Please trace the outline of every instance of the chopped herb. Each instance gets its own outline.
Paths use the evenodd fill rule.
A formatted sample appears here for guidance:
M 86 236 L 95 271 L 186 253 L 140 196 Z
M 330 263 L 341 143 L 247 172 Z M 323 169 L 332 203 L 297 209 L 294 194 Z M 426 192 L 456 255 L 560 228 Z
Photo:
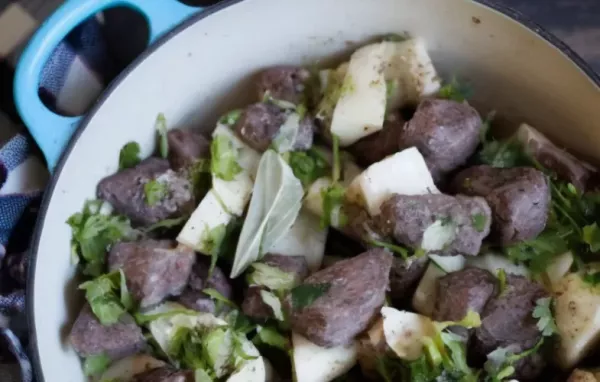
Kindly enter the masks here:
M 483 232 L 484 231 L 487 220 L 486 216 L 482 213 L 478 213 L 471 216 L 472 220 L 473 227 L 479 232 Z
M 199 199 L 204 195 L 205 191 L 209 189 L 211 184 L 211 165 L 209 159 L 199 159 L 192 164 L 188 169 L 188 177 L 192 185 L 194 192 L 195 196 Z
M 194 372 L 194 382 L 213 382 L 214 380 L 208 372 L 202 368 L 197 368 Z
M 155 124 L 155 128 L 158 134 L 159 144 L 159 148 L 160 154 L 162 158 L 167 158 L 169 148 L 168 144 L 167 131 L 167 124 L 166 119 L 163 113 L 159 113 L 156 120 Z
M 233 308 L 237 308 L 237 305 L 232 301 L 224 296 L 218 291 L 217 290 L 212 288 L 207 288 L 209 289 L 203 289 L 202 292 L 206 294 L 215 300 L 229 306 Z
M 600 229 L 596 223 L 592 223 L 594 224 L 583 226 L 583 241 L 588 244 L 592 252 L 596 252 L 600 251 Z
M 316 300 L 322 296 L 327 293 L 331 286 L 330 284 L 325 283 L 323 284 L 303 284 L 296 287 L 291 290 L 292 305 L 294 309 L 302 309 L 312 304 Z
M 539 237 L 510 246 L 504 248 L 504 251 L 510 260 L 521 263 L 526 263 L 532 272 L 537 273 L 541 273 L 545 271 L 548 266 L 556 256 L 568 251 L 567 243 L 560 233 L 552 229 L 547 229 L 538 236 Z
M 229 112 L 223 116 L 219 119 L 219 123 L 224 125 L 233 126 L 239 119 L 242 113 L 242 110 L 237 109 L 239 110 L 233 110 Z
M 482 144 L 487 144 L 485 143 L 491 140 L 489 137 L 492 123 L 495 118 L 496 114 L 496 111 L 492 111 L 487 114 L 485 121 L 484 119 L 482 125 L 480 132 L 480 140 Z
M 506 274 L 505 270 L 503 268 L 499 268 L 497 273 L 497 277 L 499 281 L 499 294 L 501 294 L 505 291 L 507 282 L 506 277 L 507 277 Z
M 119 170 L 121 170 L 133 167 L 140 163 L 141 159 L 140 158 L 140 145 L 136 142 L 129 142 L 124 145 L 120 152 L 119 157 Z
M 439 91 L 439 97 L 446 99 L 452 100 L 458 102 L 463 102 L 472 96 L 472 89 L 468 86 L 464 84 L 459 83 L 457 79 L 453 78 L 451 82 L 443 86 Z
M 512 168 L 524 164 L 524 156 L 521 144 L 512 139 L 502 141 L 492 140 L 484 143 L 483 147 L 479 154 L 479 159 L 482 164 L 486 164 L 498 168 Z
M 151 180 L 144 184 L 144 191 L 146 203 L 150 206 L 154 206 L 161 201 L 168 195 L 169 191 L 169 187 L 167 183 L 159 181 L 154 179 L 155 180 Z
M 356 87 L 353 79 L 351 75 L 347 74 L 344 79 L 340 90 L 340 97 L 351 94 L 352 93 L 356 90 Z
M 334 134 L 332 138 L 333 152 L 332 178 L 333 182 L 336 183 L 341 180 L 342 176 L 342 167 L 340 155 L 339 144 L 339 138 Z
M 159 229 L 167 229 L 181 226 L 182 225 L 187 221 L 188 217 L 182 217 L 180 218 L 166 219 L 158 222 L 143 229 L 143 233 L 147 233 L 155 231 Z
M 552 313 L 551 306 L 553 300 L 550 296 L 546 298 L 541 298 L 536 301 L 536 306 L 533 312 L 533 317 L 538 319 L 537 327 L 544 337 L 548 337 L 553 335 L 557 333 L 557 329 L 555 321 Z
M 240 333 L 246 334 L 252 332 L 255 328 L 255 326 L 248 317 L 241 312 L 237 310 L 232 310 L 227 317 L 227 321 L 234 331 Z
M 125 217 L 114 215 L 108 215 L 101 212 L 102 205 L 102 201 L 87 201 L 82 212 L 73 214 L 67 221 L 72 230 L 72 238 L 71 242 L 72 258 L 78 263 L 80 256 L 83 261 L 83 274 L 95 277 L 101 275 L 103 272 L 107 250 L 115 243 L 127 237 L 132 233 L 132 229 L 129 220 Z
M 286 272 L 279 268 L 259 262 L 256 262 L 251 265 L 252 271 L 247 275 L 248 285 L 257 285 L 266 287 L 270 290 L 279 291 L 289 290 L 296 286 L 297 280 L 296 274 L 293 272 Z
M 487 355 L 487 360 L 484 365 L 484 369 L 488 375 L 488 379 L 485 381 L 497 382 L 501 382 L 512 376 L 515 372 L 514 364 L 524 358 L 536 353 L 543 344 L 545 340 L 542 338 L 534 347 L 518 354 L 513 354 L 509 349 L 501 347 L 495 350 Z
M 436 381 L 437 377 L 441 375 L 443 370 L 437 365 L 432 367 L 431 361 L 427 359 L 428 358 L 424 355 L 415 360 L 408 363 L 409 374 L 410 378 L 406 379 L 390 379 L 390 381 L 406 380 L 407 381 L 409 380 L 415 382 L 427 382 Z
M 313 148 L 305 152 L 298 151 L 290 152 L 288 162 L 293 171 L 295 176 L 300 180 L 305 188 L 313 184 L 318 179 L 326 175 L 331 171 L 331 167 L 323 156 L 315 149 Z
M 144 325 L 151 322 L 164 318 L 168 318 L 179 315 L 183 315 L 196 316 L 199 314 L 197 311 L 189 309 L 174 309 L 166 312 L 153 314 L 135 313 L 134 317 L 138 325 Z
M 227 233 L 227 227 L 225 224 L 221 224 L 215 227 L 210 228 L 206 224 L 204 232 L 201 239 L 202 241 L 202 246 L 206 252 L 210 253 L 211 257 L 211 262 L 209 274 L 211 274 L 215 266 L 219 256 L 221 252 L 222 245 Z
M 238 157 L 238 153 L 229 137 L 225 135 L 219 134 L 213 138 L 211 145 L 211 173 L 215 176 L 226 181 L 230 181 L 234 179 L 236 175 L 240 173 L 243 170 L 237 161 Z
M 123 313 L 133 308 L 133 299 L 129 293 L 126 285 L 125 276 L 122 270 L 118 270 L 101 276 L 93 280 L 85 282 L 79 286 L 79 289 L 86 291 L 86 298 L 94 314 L 98 319 L 102 325 L 111 325 L 117 322 Z
M 278 332 L 276 328 L 270 327 L 258 327 L 257 331 L 257 335 L 254 341 L 256 345 L 263 344 L 280 349 L 286 351 L 291 348 L 290 343 L 287 337 Z
M 425 356 L 423 356 L 416 361 L 412 361 L 409 365 L 415 365 L 415 373 L 410 373 L 410 375 L 405 375 L 409 372 L 404 364 L 398 358 L 386 356 L 378 356 L 376 359 L 376 363 L 375 367 L 377 372 L 385 382 L 391 382 L 399 380 L 418 380 L 420 374 L 421 376 L 421 369 L 424 373 L 428 373 L 431 369 L 427 363 Z M 423 362 L 425 367 L 421 368 L 419 364 Z M 433 380 L 430 378 L 424 380 L 427 381 Z
M 323 207 L 323 214 L 321 218 L 321 228 L 324 229 L 332 225 L 338 227 L 344 227 L 347 223 L 348 219 L 343 210 L 343 204 L 345 196 L 345 188 L 338 184 L 334 184 L 321 191 Z
M 177 367 L 188 369 L 200 369 L 212 371 L 208 365 L 206 360 L 207 356 L 207 351 L 203 345 L 202 334 L 197 328 L 179 327 L 174 333 L 170 340 L 170 344 L 167 353 L 170 359 L 174 360 Z
M 391 33 L 386 35 L 382 38 L 383 41 L 394 42 L 402 42 L 407 40 L 411 38 L 410 37 L 407 33 L 399 34 L 395 33 Z
M 85 376 L 97 376 L 103 372 L 107 369 L 111 362 L 110 358 L 104 354 L 96 355 L 86 357 L 83 366 Z
M 597 272 L 586 272 L 583 276 L 583 281 L 591 285 L 592 286 L 596 286 L 600 284 L 600 271 L 595 271 Z
M 396 253 L 400 255 L 405 259 L 408 259 L 410 255 L 409 254 L 409 250 L 406 248 L 399 245 L 397 245 L 377 240 L 372 240 L 371 243 L 372 245 L 390 250 L 391 252 Z

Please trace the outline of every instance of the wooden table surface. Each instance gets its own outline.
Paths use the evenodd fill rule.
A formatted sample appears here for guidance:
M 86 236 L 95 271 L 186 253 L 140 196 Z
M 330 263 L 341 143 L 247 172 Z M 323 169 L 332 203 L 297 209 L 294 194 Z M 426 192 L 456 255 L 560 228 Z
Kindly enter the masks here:
M 600 72 L 600 0 L 496 0 L 520 11 L 524 14 L 556 35 L 570 46 L 594 67 L 596 71 Z

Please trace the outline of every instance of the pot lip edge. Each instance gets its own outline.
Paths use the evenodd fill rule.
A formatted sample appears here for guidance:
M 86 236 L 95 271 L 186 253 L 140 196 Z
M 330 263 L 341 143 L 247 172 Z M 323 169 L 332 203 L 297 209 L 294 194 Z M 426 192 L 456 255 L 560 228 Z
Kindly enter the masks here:
M 59 178 L 72 150 L 90 122 L 98 111 L 113 92 L 129 74 L 135 70 L 146 58 L 174 37 L 199 21 L 217 12 L 243 1 L 244 0 L 227 0 L 207 8 L 203 11 L 190 17 L 162 36 L 149 46 L 112 81 L 101 94 L 79 124 L 61 155 L 50 181 L 47 186 L 39 208 L 38 215 L 30 241 L 28 274 L 26 282 L 26 304 L 25 311 L 27 318 L 29 341 L 29 356 L 33 374 L 38 382 L 45 382 L 37 339 L 35 323 L 34 296 L 35 272 L 40 241 L 46 216 Z M 533 33 L 547 42 L 562 53 L 594 83 L 600 88 L 600 75 L 593 70 L 590 64 L 564 42 L 539 24 L 515 9 L 501 4 L 496 0 L 474 0 L 474 3 L 485 6 L 505 16 L 530 30 Z

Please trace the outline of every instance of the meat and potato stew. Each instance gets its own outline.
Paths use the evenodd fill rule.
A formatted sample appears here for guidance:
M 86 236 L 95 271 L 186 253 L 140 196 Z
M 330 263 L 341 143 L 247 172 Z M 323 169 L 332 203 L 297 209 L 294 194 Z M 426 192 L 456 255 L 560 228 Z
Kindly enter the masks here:
M 69 339 L 91 381 L 111 382 L 372 381 L 470 382 L 600 380 L 594 360 L 600 349 L 600 227 L 600 196 L 596 168 L 562 149 L 529 124 L 523 124 L 507 139 L 494 136 L 494 113 L 483 117 L 471 104 L 463 83 L 441 80 L 421 38 L 408 38 L 378 41 L 362 47 L 337 67 L 321 69 L 287 66 L 265 68 L 256 78 L 255 103 L 222 115 L 213 130 L 171 128 L 162 113 L 156 120 L 156 154 L 141 159 L 137 142 L 126 142 L 118 158 L 119 170 L 98 182 L 96 197 L 67 220 L 72 229 L 72 257 L 85 281 L 79 288 L 87 299 L 71 330 Z

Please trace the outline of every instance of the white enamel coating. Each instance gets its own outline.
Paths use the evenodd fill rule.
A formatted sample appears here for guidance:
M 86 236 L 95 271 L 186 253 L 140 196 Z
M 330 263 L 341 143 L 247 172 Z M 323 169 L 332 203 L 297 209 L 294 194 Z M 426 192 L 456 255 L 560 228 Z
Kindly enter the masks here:
M 98 180 L 117 169 L 118 153 L 123 144 L 133 140 L 140 143 L 144 154 L 149 154 L 155 141 L 154 122 L 158 112 L 164 112 L 170 127 L 188 125 L 209 129 L 214 127 L 218 115 L 229 109 L 256 99 L 251 77 L 258 70 L 269 65 L 311 63 L 346 52 L 376 35 L 406 31 L 424 38 L 435 66 L 442 75 L 450 76 L 454 74 L 473 82 L 476 105 L 484 105 L 483 113 L 493 107 L 516 122 L 525 122 L 537 128 L 558 142 L 591 157 L 600 157 L 597 149 L 600 143 L 600 89 L 560 51 L 530 30 L 498 12 L 468 0 L 245 0 L 206 17 L 183 30 L 153 52 L 122 80 L 97 110 L 72 149 L 63 169 L 58 173 L 51 201 L 42 222 L 34 276 L 34 320 L 41 368 L 47 382 L 80 382 L 84 380 L 79 360 L 66 342 L 66 335 L 82 298 L 73 279 L 75 269 L 69 262 L 70 228 L 64 223 L 70 215 L 80 210 L 85 200 L 93 197 Z

